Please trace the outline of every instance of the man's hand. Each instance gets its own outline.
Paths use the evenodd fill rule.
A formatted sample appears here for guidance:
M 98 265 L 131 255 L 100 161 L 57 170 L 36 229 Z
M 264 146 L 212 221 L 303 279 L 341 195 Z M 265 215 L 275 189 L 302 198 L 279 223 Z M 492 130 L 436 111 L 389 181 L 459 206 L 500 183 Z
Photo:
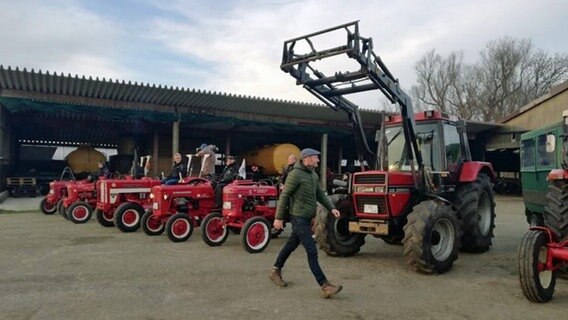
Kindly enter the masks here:
M 283 220 L 281 219 L 275 219 L 273 223 L 273 227 L 276 229 L 281 230 L 283 230 L 284 226 L 283 224 Z
M 339 218 L 341 214 L 339 210 L 335 209 L 333 209 L 332 211 L 331 209 L 331 212 L 334 216 L 335 218 Z

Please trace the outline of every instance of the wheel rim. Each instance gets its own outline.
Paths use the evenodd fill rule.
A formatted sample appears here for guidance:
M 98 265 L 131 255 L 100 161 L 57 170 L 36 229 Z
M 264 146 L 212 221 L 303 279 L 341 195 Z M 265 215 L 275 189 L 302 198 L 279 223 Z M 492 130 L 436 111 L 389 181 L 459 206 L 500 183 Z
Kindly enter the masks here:
M 104 220 L 108 221 L 109 222 L 113 222 L 113 215 L 112 211 L 104 211 L 102 215 Z
M 74 219 L 79 220 L 79 221 L 84 219 L 86 218 L 88 214 L 88 210 L 86 207 L 82 206 L 76 206 L 71 213 Z
M 57 206 L 47 201 L 44 201 L 43 206 L 44 211 L 50 213 L 55 212 Z
M 157 218 L 154 216 L 150 216 L 146 221 L 146 225 L 147 229 L 151 231 L 156 232 L 160 231 L 163 227 L 163 223 L 161 223 L 159 218 Z
M 547 270 L 546 267 L 547 258 L 548 254 L 548 249 L 546 246 L 542 246 L 539 251 L 538 260 L 537 271 L 538 269 L 538 276 L 541 286 L 546 289 L 547 288 L 551 285 L 553 274 L 551 270 Z
M 123 224 L 129 227 L 135 226 L 138 222 L 139 218 L 138 212 L 136 210 L 132 209 L 129 209 L 125 211 L 122 216 L 122 220 Z
M 451 254 L 453 250 L 454 246 L 455 236 L 455 231 L 452 223 L 447 219 L 441 219 L 435 222 L 430 235 L 431 245 L 431 251 L 434 258 L 438 261 L 443 261 L 447 259 Z
M 189 223 L 190 222 L 185 219 L 175 219 L 177 220 L 173 222 L 171 229 L 172 234 L 177 238 L 182 238 L 186 237 L 189 233 L 190 231 L 190 227 Z
M 478 222 L 480 231 L 483 236 L 487 236 L 489 233 L 491 225 L 491 214 L 492 216 L 490 199 L 486 191 L 483 191 L 479 200 L 478 210 L 479 220 Z
M 252 224 L 248 230 L 246 238 L 248 246 L 253 249 L 257 250 L 261 248 L 265 245 L 268 240 L 269 236 L 269 230 L 264 223 L 259 221 Z
M 223 227 L 222 218 L 221 218 L 216 217 L 209 220 L 205 228 L 207 237 L 210 241 L 215 242 L 220 242 L 224 236 L 227 230 Z

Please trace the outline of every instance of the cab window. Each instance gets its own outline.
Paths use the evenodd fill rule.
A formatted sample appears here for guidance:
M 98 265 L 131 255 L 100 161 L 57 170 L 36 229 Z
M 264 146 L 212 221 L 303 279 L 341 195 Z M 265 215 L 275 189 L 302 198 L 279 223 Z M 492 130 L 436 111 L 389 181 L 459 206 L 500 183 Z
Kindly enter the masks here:
M 547 134 L 543 134 L 538 136 L 537 143 L 538 165 L 541 166 L 551 166 L 555 165 L 555 153 L 553 152 L 547 152 Z
M 458 132 L 457 127 L 449 124 L 444 124 L 444 135 L 445 149 L 445 153 L 447 164 L 447 170 L 452 171 L 456 170 L 462 157 L 461 152 L 461 147 L 460 136 Z
M 530 139 L 522 141 L 521 152 L 521 163 L 522 167 L 533 167 L 535 164 L 535 150 L 534 141 L 533 139 Z

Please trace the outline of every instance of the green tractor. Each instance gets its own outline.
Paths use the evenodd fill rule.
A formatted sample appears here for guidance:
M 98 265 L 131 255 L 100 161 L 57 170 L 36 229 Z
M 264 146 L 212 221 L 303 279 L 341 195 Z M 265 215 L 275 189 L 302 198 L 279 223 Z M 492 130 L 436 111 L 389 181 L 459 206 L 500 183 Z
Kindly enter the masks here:
M 548 176 L 551 171 L 555 169 L 563 169 L 565 164 L 563 154 L 565 149 L 563 142 L 568 136 L 568 130 L 565 123 L 568 118 L 568 110 L 564 111 L 562 121 L 548 126 L 536 129 L 521 135 L 520 161 L 521 165 L 521 179 L 523 191 L 523 198 L 525 205 L 525 212 L 528 223 L 532 226 L 541 226 L 545 224 L 547 200 L 547 195 L 549 191 L 549 182 Z

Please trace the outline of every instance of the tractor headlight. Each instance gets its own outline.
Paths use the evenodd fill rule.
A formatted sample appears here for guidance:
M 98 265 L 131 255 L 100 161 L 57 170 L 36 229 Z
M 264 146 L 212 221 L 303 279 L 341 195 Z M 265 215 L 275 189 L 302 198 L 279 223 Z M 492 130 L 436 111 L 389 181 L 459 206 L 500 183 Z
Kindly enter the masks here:
M 377 193 L 384 193 L 385 191 L 385 187 L 383 186 L 378 186 L 374 188 L 374 192 Z
M 359 193 L 371 193 L 375 192 L 375 188 L 371 186 L 360 186 L 356 188 L 356 191 Z
M 149 197 L 150 199 L 154 199 L 155 197 L 153 193 L 150 193 Z
M 166 194 L 164 194 L 163 197 L 164 200 L 167 200 L 168 199 L 168 195 Z

